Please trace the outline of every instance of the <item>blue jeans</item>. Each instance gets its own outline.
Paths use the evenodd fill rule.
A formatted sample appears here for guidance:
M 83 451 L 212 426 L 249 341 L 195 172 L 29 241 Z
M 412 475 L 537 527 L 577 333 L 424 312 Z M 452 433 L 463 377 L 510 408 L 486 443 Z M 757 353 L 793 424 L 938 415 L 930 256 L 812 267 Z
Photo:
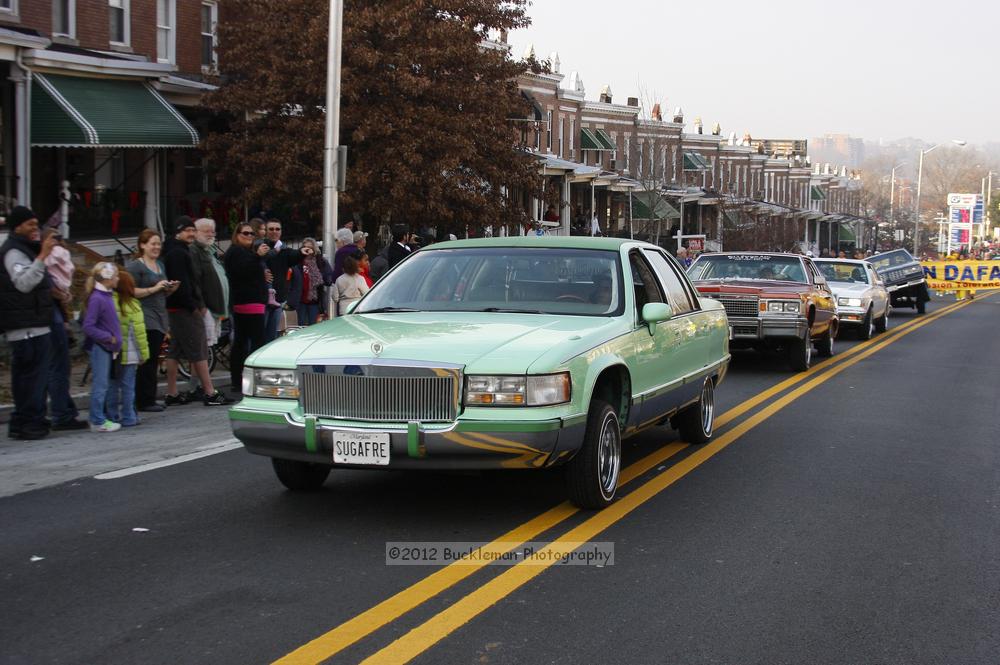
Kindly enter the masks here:
M 70 363 L 68 337 L 66 333 L 62 312 L 56 306 L 55 311 L 55 320 L 51 327 L 51 361 L 49 367 L 47 383 L 47 390 L 50 402 L 50 410 L 52 421 L 56 424 L 65 424 L 75 420 L 78 416 L 79 412 L 70 394 Z
M 278 308 L 267 306 L 265 313 L 265 343 L 268 343 L 278 338 L 278 326 L 284 310 L 283 306 Z
M 92 379 L 92 383 L 89 413 L 90 423 L 96 426 L 103 425 L 108 419 L 105 406 L 110 387 L 110 372 L 113 359 L 111 354 L 95 343 L 90 352 L 90 360 Z
M 51 350 L 51 334 L 46 334 L 36 337 L 10 342 L 12 390 L 14 406 L 9 423 L 9 431 L 11 436 L 19 435 L 23 432 L 49 432 L 49 422 L 45 419 L 46 409 L 46 392 Z
M 319 303 L 305 304 L 307 303 L 300 303 L 297 309 L 297 322 L 299 326 L 306 326 L 315 324 L 320 311 L 320 307 Z
M 134 364 L 121 365 L 118 378 L 111 380 L 109 392 L 107 399 L 107 417 L 111 420 L 127 427 L 139 424 L 139 420 L 135 408 L 135 397 L 136 375 L 138 365 Z

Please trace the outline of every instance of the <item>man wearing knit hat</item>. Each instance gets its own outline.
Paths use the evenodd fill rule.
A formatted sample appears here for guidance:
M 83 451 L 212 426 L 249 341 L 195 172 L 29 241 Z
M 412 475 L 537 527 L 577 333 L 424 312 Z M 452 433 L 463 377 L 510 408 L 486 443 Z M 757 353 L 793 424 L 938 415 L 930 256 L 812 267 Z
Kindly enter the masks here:
M 0 248 L 0 313 L 0 330 L 5 336 L 11 351 L 11 367 L 12 389 L 15 406 L 9 422 L 8 434 L 12 438 L 31 440 L 41 439 L 49 434 L 50 424 L 46 417 L 46 390 L 51 351 L 50 344 L 50 332 L 54 314 L 50 280 L 47 274 L 44 262 L 58 241 L 52 235 L 40 243 L 39 223 L 36 215 L 25 206 L 16 206 L 7 217 L 6 223 L 11 232 L 6 241 Z

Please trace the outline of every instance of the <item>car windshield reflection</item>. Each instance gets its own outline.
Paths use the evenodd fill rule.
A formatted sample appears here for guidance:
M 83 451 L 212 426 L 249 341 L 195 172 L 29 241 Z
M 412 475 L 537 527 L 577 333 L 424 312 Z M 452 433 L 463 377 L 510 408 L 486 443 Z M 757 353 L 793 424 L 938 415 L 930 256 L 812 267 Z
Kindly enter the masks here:
M 905 249 L 899 249 L 871 257 L 869 260 L 878 271 L 884 271 L 890 268 L 907 264 L 914 261 L 913 257 Z
M 602 250 L 502 247 L 478 248 L 428 249 L 415 254 L 377 283 L 353 312 L 357 314 L 383 313 L 396 311 L 471 312 L 576 315 L 585 316 L 616 316 L 625 311 L 618 252 Z
M 831 282 L 868 284 L 869 280 L 863 266 L 856 263 L 842 262 L 833 262 L 819 261 L 817 265 L 824 277 Z
M 693 281 L 716 280 L 751 280 L 784 281 L 800 283 L 808 283 L 801 261 L 797 257 L 763 254 L 701 255 L 687 271 Z

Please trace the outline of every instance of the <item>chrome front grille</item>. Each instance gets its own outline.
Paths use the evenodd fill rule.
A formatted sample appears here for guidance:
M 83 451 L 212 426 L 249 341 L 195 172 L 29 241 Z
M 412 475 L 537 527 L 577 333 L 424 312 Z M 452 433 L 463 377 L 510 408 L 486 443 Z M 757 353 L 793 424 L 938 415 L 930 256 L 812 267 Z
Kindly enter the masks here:
M 728 317 L 757 317 L 759 314 L 759 299 L 755 297 L 751 298 L 739 298 L 721 297 L 717 299 L 724 307 Z
M 317 372 L 305 371 L 302 375 L 302 403 L 305 414 L 323 417 L 363 421 L 398 421 L 445 422 L 454 420 L 457 415 L 458 393 L 457 377 L 450 373 L 444 376 L 368 376 L 342 372 Z

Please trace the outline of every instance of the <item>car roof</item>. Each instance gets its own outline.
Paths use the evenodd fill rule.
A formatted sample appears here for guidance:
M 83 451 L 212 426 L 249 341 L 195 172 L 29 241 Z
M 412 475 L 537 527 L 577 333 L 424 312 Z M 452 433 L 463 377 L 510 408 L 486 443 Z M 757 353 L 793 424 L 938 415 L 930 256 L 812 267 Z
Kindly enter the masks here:
M 864 259 L 860 260 L 856 259 L 848 259 L 846 258 L 842 259 L 834 257 L 825 257 L 821 258 L 814 258 L 813 261 L 819 263 L 830 262 L 855 264 L 862 265 L 870 263 L 869 259 Z
M 525 248 L 562 248 L 604 250 L 617 250 L 626 244 L 632 244 L 656 247 L 652 244 L 625 238 L 590 237 L 585 236 L 510 236 L 506 237 L 480 238 L 441 242 L 432 244 L 420 250 L 427 251 L 445 249 L 506 247 Z
M 698 258 L 716 256 L 741 255 L 758 255 L 781 256 L 797 258 L 801 259 L 806 257 L 800 254 L 788 252 L 747 251 L 735 251 L 729 252 L 724 251 L 720 252 L 708 252 L 699 254 Z

